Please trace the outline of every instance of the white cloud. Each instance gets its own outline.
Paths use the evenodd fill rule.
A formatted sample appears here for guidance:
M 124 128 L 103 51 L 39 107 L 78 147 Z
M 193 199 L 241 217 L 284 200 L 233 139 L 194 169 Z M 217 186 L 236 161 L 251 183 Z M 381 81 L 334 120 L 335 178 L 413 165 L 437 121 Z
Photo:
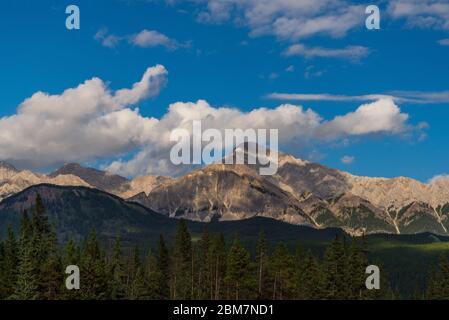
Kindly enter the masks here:
M 164 67 L 159 65 L 146 70 L 141 80 L 128 89 L 110 90 L 99 77 L 88 80 L 76 87 L 68 89 L 57 95 L 38 92 L 20 104 L 15 115 L 0 118 L 0 158 L 27 167 L 45 167 L 66 162 L 79 162 L 99 160 L 112 162 L 107 166 L 110 171 L 129 176 L 141 174 L 163 174 L 174 175 L 192 168 L 178 167 L 171 164 L 169 154 L 174 142 L 170 141 L 170 135 L 173 129 L 184 128 L 191 131 L 192 120 L 202 120 L 203 129 L 214 128 L 223 131 L 227 128 L 254 129 L 278 129 L 281 149 L 300 148 L 315 142 L 333 142 L 350 137 L 377 133 L 392 134 L 400 134 L 407 131 L 410 127 L 407 123 L 408 115 L 401 112 L 398 106 L 390 99 L 385 98 L 359 107 L 355 111 L 327 120 L 311 109 L 307 109 L 299 105 L 283 104 L 273 109 L 259 108 L 246 112 L 233 108 L 212 106 L 204 100 L 193 102 L 177 102 L 170 105 L 168 111 L 160 119 L 143 117 L 137 109 L 129 108 L 143 99 L 157 95 L 166 81 L 167 72 Z M 127 160 L 120 160 L 121 156 Z
M 167 73 L 164 67 L 160 65 L 147 69 L 141 81 L 135 84 L 132 89 L 123 89 L 112 92 L 100 78 L 94 78 L 86 81 L 75 88 L 71 88 L 58 95 L 52 95 L 38 91 L 19 105 L 16 115 L 0 118 L 0 158 L 15 162 L 28 167 L 43 167 L 71 161 L 84 161 L 117 155 L 130 151 L 146 142 L 151 134 L 156 120 L 151 118 L 145 118 L 140 115 L 138 109 L 131 110 L 128 106 L 138 102 L 143 99 L 158 94 L 164 83 Z
M 287 72 L 294 72 L 295 71 L 295 67 L 292 65 L 288 66 L 285 70 Z
M 414 91 L 391 91 L 391 95 L 395 96 L 397 101 L 401 100 L 405 102 L 410 102 L 419 104 L 444 103 L 449 103 L 449 91 L 430 92 Z
M 108 33 L 108 28 L 102 28 L 95 34 L 94 38 L 98 41 L 104 46 L 110 48 L 115 48 L 121 41 L 127 40 L 131 44 L 143 48 L 164 47 L 169 50 L 176 50 L 180 48 L 190 46 L 190 43 L 182 43 L 176 40 L 171 38 L 164 34 L 158 31 L 154 30 L 149 30 L 145 29 L 135 34 L 129 35 L 120 36 Z
M 350 156 L 347 155 L 343 156 L 340 160 L 342 163 L 347 165 L 351 164 L 355 161 L 355 157 L 354 156 Z
M 191 131 L 192 120 L 201 120 L 204 128 L 215 128 L 222 131 L 226 128 L 239 128 L 243 129 L 252 128 L 279 129 L 279 142 L 282 147 L 299 147 L 304 146 L 313 141 L 330 141 L 351 136 L 358 136 L 376 133 L 397 134 L 403 133 L 409 129 L 406 123 L 408 115 L 401 112 L 392 100 L 384 99 L 368 105 L 363 105 L 353 112 L 335 118 L 326 122 L 321 116 L 311 109 L 305 109 L 301 106 L 285 104 L 274 109 L 258 108 L 246 113 L 237 109 L 213 107 L 202 99 L 195 103 L 189 102 L 178 102 L 170 105 L 169 110 L 154 127 L 158 137 L 154 139 L 133 158 L 129 161 L 115 161 L 107 169 L 125 175 L 148 174 L 176 174 L 191 168 L 173 166 L 169 161 L 169 152 L 173 143 L 169 141 L 170 132 L 174 129 L 180 127 Z
M 399 107 L 395 104 L 393 100 L 388 98 L 383 98 L 374 102 L 362 105 L 354 111 L 341 116 L 337 116 L 331 121 L 323 123 L 317 131 L 318 135 L 326 139 L 334 139 L 341 136 L 362 135 L 376 133 L 388 133 L 397 134 L 406 131 L 407 127 L 406 123 L 408 119 L 408 114 L 402 113 Z
M 313 47 L 308 47 L 302 44 L 294 44 L 287 48 L 283 54 L 286 56 L 302 56 L 306 58 L 313 58 L 317 57 L 324 58 L 334 58 L 347 59 L 357 61 L 369 55 L 370 52 L 368 48 L 361 46 L 348 46 L 344 48 L 337 49 L 333 48 Z
M 131 36 L 129 41 L 134 45 L 145 48 L 155 47 L 162 46 L 168 49 L 173 50 L 177 49 L 182 45 L 177 41 L 170 38 L 164 34 L 154 30 L 147 30 L 145 29 L 136 34 Z
M 325 70 L 317 69 L 312 65 L 308 66 L 307 66 L 304 72 L 304 77 L 307 79 L 309 79 L 322 76 L 326 71 Z
M 400 91 L 393 91 L 387 94 L 350 95 L 340 95 L 325 93 L 312 94 L 306 93 L 272 93 L 266 96 L 270 99 L 293 101 L 330 101 L 334 102 L 369 101 L 373 101 L 385 98 L 388 98 L 400 103 L 428 104 L 449 103 L 449 91 L 433 92 Z
M 267 96 L 267 98 L 278 100 L 287 100 L 310 101 L 328 101 L 339 102 L 362 101 L 372 101 L 384 98 L 395 98 L 387 95 L 379 95 L 375 94 L 371 95 L 357 95 L 353 96 L 345 95 L 337 95 L 325 93 L 315 94 L 300 94 L 278 93 L 272 93 Z
M 407 23 L 410 27 L 431 28 L 449 30 L 449 3 L 445 0 L 390 0 L 388 6 L 388 11 L 391 17 L 395 19 L 406 19 Z
M 439 174 L 441 175 L 437 175 L 428 180 L 428 184 L 433 184 L 439 182 L 444 181 L 444 182 L 449 180 L 449 174 Z
M 162 87 L 165 85 L 167 71 L 162 65 L 158 65 L 152 68 L 148 68 L 139 82 L 135 83 L 131 89 L 123 89 L 117 90 L 114 97 L 117 102 L 123 105 L 127 105 L 134 104 L 143 99 L 148 97 L 157 95 Z
M 326 36 L 337 37 L 343 36 L 349 31 L 358 26 L 363 27 L 364 16 L 364 7 L 360 5 L 352 5 L 349 1 L 339 0 L 167 0 L 172 4 L 183 2 L 190 2 L 200 5 L 199 21 L 209 23 L 221 23 L 227 21 L 232 21 L 238 25 L 243 25 L 250 28 L 250 36 L 273 35 L 280 39 L 291 40 L 296 40 L 321 34 Z
M 94 38 L 98 41 L 104 46 L 110 48 L 115 48 L 120 42 L 124 38 L 115 35 L 113 34 L 108 34 L 108 29 L 106 28 L 102 28 L 95 34 Z
M 449 39 L 442 39 L 438 41 L 439 44 L 443 46 L 449 46 Z

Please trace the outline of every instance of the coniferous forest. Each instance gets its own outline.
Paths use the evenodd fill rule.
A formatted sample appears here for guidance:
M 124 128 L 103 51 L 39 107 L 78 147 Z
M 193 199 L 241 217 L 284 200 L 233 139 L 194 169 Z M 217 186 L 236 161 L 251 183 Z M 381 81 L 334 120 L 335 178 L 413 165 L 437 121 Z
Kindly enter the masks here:
M 41 200 L 38 195 L 34 208 L 30 213 L 23 211 L 19 230 L 15 233 L 12 227 L 8 227 L 7 238 L 0 243 L 0 299 L 27 300 L 52 300 L 155 299 L 208 299 L 212 300 L 229 299 L 241 300 L 250 299 L 397 299 L 401 297 L 390 288 L 387 277 L 382 276 L 380 290 L 367 290 L 365 283 L 367 276 L 364 269 L 372 262 L 367 259 L 368 247 L 362 238 L 347 239 L 335 237 L 322 256 L 315 255 L 299 246 L 293 251 L 283 243 L 269 244 L 261 230 L 256 251 L 251 253 L 243 246 L 237 234 L 231 243 L 226 243 L 222 234 L 211 234 L 205 229 L 200 239 L 193 241 L 184 220 L 179 220 L 175 239 L 165 239 L 162 234 L 157 243 L 149 244 L 150 249 L 122 247 L 119 236 L 111 246 L 101 245 L 94 230 L 81 244 L 69 241 L 63 245 L 59 243 L 54 228 L 47 217 Z M 449 298 L 449 264 L 442 256 L 439 265 L 435 267 L 429 278 L 427 291 L 419 298 L 438 299 Z M 65 285 L 65 267 L 76 264 L 80 270 L 80 290 L 68 290 Z

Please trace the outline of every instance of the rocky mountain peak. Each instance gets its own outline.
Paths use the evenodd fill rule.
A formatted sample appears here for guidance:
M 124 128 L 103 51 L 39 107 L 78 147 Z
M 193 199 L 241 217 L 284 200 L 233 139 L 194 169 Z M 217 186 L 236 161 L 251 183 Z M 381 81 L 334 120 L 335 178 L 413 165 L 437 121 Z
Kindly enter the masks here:
M 7 169 L 9 170 L 18 172 L 18 171 L 14 166 L 9 163 L 5 161 L 0 160 L 0 169 Z
M 10 178 L 19 172 L 14 166 L 4 161 L 0 161 L 0 182 Z
M 84 167 L 79 164 L 75 163 L 68 163 L 48 176 L 52 177 L 56 177 L 59 175 L 71 175 L 76 176 L 83 180 L 93 187 L 113 193 L 126 189 L 126 185 L 128 184 L 129 180 L 121 176 L 117 175 L 104 171 L 99 170 L 94 168 Z

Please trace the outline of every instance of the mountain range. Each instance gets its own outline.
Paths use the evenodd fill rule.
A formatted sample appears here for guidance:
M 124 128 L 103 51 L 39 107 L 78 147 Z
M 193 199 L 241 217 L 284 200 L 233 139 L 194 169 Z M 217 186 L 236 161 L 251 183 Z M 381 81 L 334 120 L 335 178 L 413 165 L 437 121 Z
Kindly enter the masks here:
M 232 165 L 216 163 L 192 171 L 183 176 L 175 178 L 159 176 L 137 177 L 131 180 L 108 172 L 82 166 L 78 164 L 67 164 L 50 174 L 35 173 L 27 170 L 18 170 L 8 163 L 0 162 L 0 209 L 0 215 L 32 206 L 30 195 L 40 194 L 47 206 L 75 216 L 77 211 L 87 219 L 104 219 L 112 224 L 107 227 L 112 232 L 113 223 L 107 218 L 108 207 L 136 222 L 136 218 L 149 214 L 202 222 L 219 221 L 238 221 L 258 217 L 270 218 L 291 224 L 321 229 L 328 228 L 340 228 L 353 235 L 380 233 L 409 234 L 428 232 L 444 235 L 449 234 L 449 180 L 441 179 L 425 184 L 413 179 L 404 177 L 392 178 L 377 178 L 357 176 L 285 154 L 278 154 L 278 173 L 272 176 L 260 176 L 257 165 L 236 164 Z M 121 228 L 138 229 L 142 225 L 120 220 Z M 87 190 L 102 193 L 89 194 L 89 199 L 95 199 L 88 205 L 81 205 L 85 199 Z M 236 148 L 234 153 L 240 152 L 247 153 L 244 149 Z M 64 217 L 64 225 L 70 225 Z M 62 186 L 62 188 L 53 188 L 49 186 Z M 102 208 L 94 203 L 101 203 Z M 101 195 L 101 200 L 95 198 Z

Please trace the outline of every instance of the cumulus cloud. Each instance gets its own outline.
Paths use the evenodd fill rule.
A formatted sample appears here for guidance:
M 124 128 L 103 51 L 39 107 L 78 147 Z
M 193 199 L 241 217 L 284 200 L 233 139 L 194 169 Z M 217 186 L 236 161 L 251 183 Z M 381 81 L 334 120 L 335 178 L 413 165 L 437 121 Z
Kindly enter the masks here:
M 153 47 L 162 46 L 170 50 L 176 50 L 182 46 L 186 46 L 173 39 L 172 39 L 167 36 L 166 35 L 154 30 L 147 30 L 145 29 L 136 34 L 131 36 L 129 41 L 134 45 L 145 48 L 149 48 Z
M 140 81 L 136 82 L 132 87 L 113 91 L 99 78 L 90 79 L 76 87 L 68 89 L 60 94 L 52 95 L 42 92 L 37 92 L 20 104 L 16 114 L 0 118 L 0 158 L 27 167 L 46 167 L 67 162 L 79 162 L 100 160 L 110 163 L 105 167 L 110 171 L 127 176 L 147 174 L 160 174 L 177 175 L 191 169 L 191 167 L 173 165 L 170 161 L 170 151 L 175 142 L 170 141 L 171 132 L 175 129 L 183 128 L 191 132 L 193 119 L 201 121 L 203 130 L 210 128 L 218 129 L 223 134 L 225 129 L 278 129 L 280 149 L 300 148 L 316 142 L 327 143 L 354 136 L 374 134 L 401 134 L 409 130 L 408 115 L 402 112 L 392 99 L 383 98 L 371 103 L 362 105 L 354 111 L 328 120 L 322 118 L 317 112 L 299 105 L 283 104 L 275 108 L 256 108 L 247 112 L 234 108 L 213 106 L 203 100 L 195 102 L 177 102 L 170 105 L 167 112 L 159 119 L 142 116 L 137 108 L 131 107 L 146 98 L 157 95 L 166 82 L 167 72 L 163 66 L 158 65 L 147 69 Z
M 250 28 L 250 36 L 273 35 L 281 39 L 296 40 L 320 34 L 325 36 L 338 37 L 345 35 L 348 31 L 358 26 L 363 26 L 364 16 L 364 6 L 352 4 L 348 1 L 340 0 L 167 0 L 172 4 L 183 2 L 192 2 L 200 5 L 200 11 L 198 15 L 198 21 L 209 23 L 221 23 L 227 21 L 232 21 L 238 25 L 243 25 Z
M 332 120 L 321 125 L 318 131 L 318 135 L 323 138 L 332 139 L 336 137 L 342 136 L 361 135 L 373 133 L 399 133 L 403 132 L 407 129 L 406 124 L 408 118 L 408 114 L 402 113 L 400 109 L 392 99 L 384 98 L 374 102 L 362 105 L 354 111 L 341 116 L 337 116 Z
M 274 109 L 258 108 L 248 112 L 243 112 L 237 109 L 213 107 L 204 100 L 200 100 L 195 103 L 189 102 L 178 102 L 170 105 L 169 110 L 154 127 L 159 137 L 146 146 L 132 159 L 128 161 L 114 161 L 107 170 L 126 175 L 145 174 L 174 174 L 181 173 L 187 167 L 176 167 L 171 164 L 169 158 L 170 149 L 174 143 L 169 140 L 172 129 L 183 128 L 192 133 L 192 120 L 201 120 L 203 129 L 212 128 L 218 129 L 223 133 L 226 128 L 239 128 L 244 130 L 250 128 L 279 130 L 279 143 L 282 148 L 305 146 L 308 142 L 317 141 L 331 141 L 347 137 L 380 133 L 391 134 L 401 134 L 409 129 L 407 123 L 408 115 L 401 112 L 392 100 L 384 99 L 371 104 L 363 105 L 353 112 L 326 121 L 317 113 L 311 109 L 306 109 L 299 105 L 284 104 Z
M 347 155 L 343 156 L 340 160 L 342 163 L 347 165 L 351 164 L 355 161 L 355 157 L 354 156 L 350 156 Z
M 337 49 L 333 48 L 313 47 L 308 47 L 302 44 L 294 44 L 289 47 L 285 50 L 284 55 L 289 57 L 292 56 L 302 56 L 306 58 L 313 58 L 317 57 L 324 58 L 334 58 L 347 59 L 357 61 L 367 56 L 370 52 L 368 48 L 361 46 L 348 46 L 344 48 Z
M 410 27 L 432 28 L 439 29 L 449 30 L 449 3 L 445 0 L 390 0 L 388 6 L 388 11 L 391 17 L 395 19 L 405 19 Z
M 438 41 L 439 44 L 443 46 L 449 46 L 449 39 L 442 39 Z
M 166 81 L 166 77 L 167 71 L 163 65 L 159 65 L 147 69 L 143 76 L 141 80 L 133 85 L 131 89 L 121 89 L 116 91 L 114 98 L 119 104 L 124 105 L 134 104 L 143 99 L 148 97 L 157 95 L 162 87 L 164 87 Z
M 132 109 L 128 107 L 141 100 L 158 94 L 165 82 L 167 71 L 163 66 L 158 65 L 147 69 L 141 81 L 133 85 L 132 89 L 123 89 L 112 92 L 101 79 L 95 78 L 88 80 L 74 88 L 67 89 L 62 94 L 52 95 L 42 92 L 37 92 L 20 104 L 15 115 L 0 118 L 0 158 L 18 163 L 27 167 L 43 167 L 70 161 L 84 161 L 117 155 L 128 152 L 147 141 L 156 120 L 151 118 L 145 118 L 140 115 L 138 109 Z

